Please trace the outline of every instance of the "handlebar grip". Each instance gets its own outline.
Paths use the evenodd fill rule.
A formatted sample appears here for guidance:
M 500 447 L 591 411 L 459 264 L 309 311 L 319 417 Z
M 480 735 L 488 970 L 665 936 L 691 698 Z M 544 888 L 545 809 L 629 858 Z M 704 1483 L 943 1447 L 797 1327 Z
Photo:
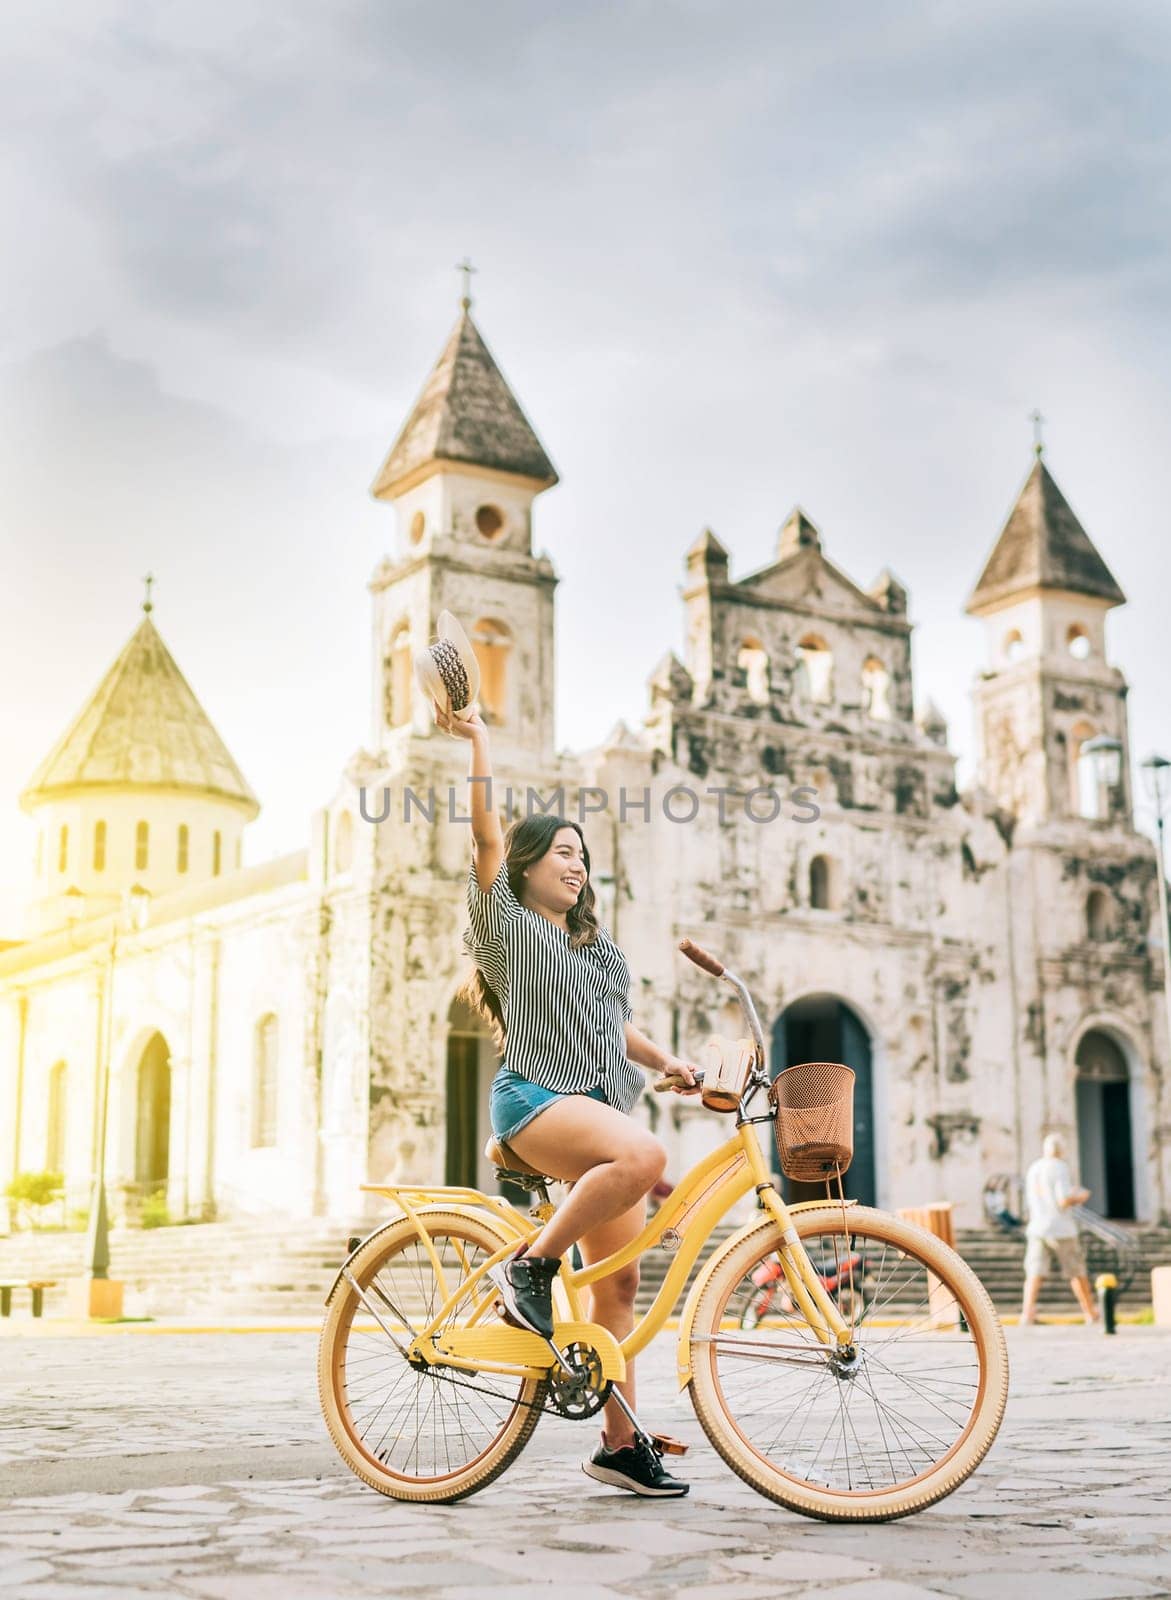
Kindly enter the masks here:
M 725 967 L 720 961 L 689 938 L 684 938 L 679 942 L 678 949 L 694 963 L 715 977 L 721 977 L 724 973 Z
M 656 1078 L 652 1086 L 655 1092 L 668 1092 L 684 1080 L 668 1072 Z M 701 1071 L 694 1071 L 693 1076 L 696 1086 L 702 1088 L 705 1074 Z

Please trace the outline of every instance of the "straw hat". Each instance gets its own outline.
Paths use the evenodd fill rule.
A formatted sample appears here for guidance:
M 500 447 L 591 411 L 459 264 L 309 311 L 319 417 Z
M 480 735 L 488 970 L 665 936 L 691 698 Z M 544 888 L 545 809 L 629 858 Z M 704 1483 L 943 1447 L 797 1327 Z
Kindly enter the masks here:
M 443 713 L 463 719 L 476 712 L 480 681 L 479 663 L 463 629 L 452 613 L 443 609 L 437 618 L 438 641 L 414 653 L 415 676 L 423 691 Z

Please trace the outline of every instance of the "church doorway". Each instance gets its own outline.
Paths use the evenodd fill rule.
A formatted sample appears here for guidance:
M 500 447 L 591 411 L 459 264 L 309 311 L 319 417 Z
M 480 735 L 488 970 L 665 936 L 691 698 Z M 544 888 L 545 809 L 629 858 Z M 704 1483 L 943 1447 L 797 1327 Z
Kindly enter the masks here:
M 446 1184 L 473 1187 L 494 1194 L 498 1189 L 492 1167 L 482 1153 L 491 1131 L 489 1100 L 491 1083 L 499 1062 L 493 1039 L 479 1017 L 462 1000 L 455 1000 L 449 1010 L 446 1061 L 445 1106 L 445 1180 Z M 524 1193 L 503 1190 L 511 1200 Z
M 1125 1056 L 1116 1041 L 1102 1030 L 1089 1030 L 1078 1044 L 1076 1055 L 1076 1108 L 1080 1178 L 1083 1186 L 1091 1191 L 1090 1208 L 1111 1219 L 1132 1220 L 1135 1216 L 1133 1153 L 1129 1073 Z
M 137 1076 L 135 1181 L 142 1194 L 165 1187 L 169 1174 L 170 1126 L 171 1118 L 171 1065 L 169 1048 L 162 1034 L 155 1032 L 147 1042 L 140 1058 Z
M 868 1206 L 877 1204 L 876 1164 L 871 1041 L 866 1027 L 851 1007 L 833 995 L 816 995 L 796 1001 L 782 1012 L 774 1024 L 772 1038 L 771 1077 L 790 1065 L 813 1061 L 839 1061 L 851 1067 L 856 1075 L 854 1091 L 854 1156 L 845 1181 L 846 1195 Z M 783 1190 L 787 1202 L 825 1198 L 825 1185 L 801 1184 L 782 1178 Z M 775 1145 L 772 1156 L 778 1173 Z

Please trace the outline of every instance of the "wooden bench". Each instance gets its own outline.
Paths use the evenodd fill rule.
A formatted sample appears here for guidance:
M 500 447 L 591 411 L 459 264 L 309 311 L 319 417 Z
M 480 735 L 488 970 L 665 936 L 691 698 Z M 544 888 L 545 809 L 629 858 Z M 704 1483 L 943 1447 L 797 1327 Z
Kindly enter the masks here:
M 36 1280 L 0 1280 L 0 1317 L 8 1318 L 11 1314 L 12 1304 L 12 1294 L 14 1289 L 27 1289 L 31 1293 L 32 1317 L 38 1318 L 42 1317 L 44 1290 L 58 1286 L 55 1280 Z

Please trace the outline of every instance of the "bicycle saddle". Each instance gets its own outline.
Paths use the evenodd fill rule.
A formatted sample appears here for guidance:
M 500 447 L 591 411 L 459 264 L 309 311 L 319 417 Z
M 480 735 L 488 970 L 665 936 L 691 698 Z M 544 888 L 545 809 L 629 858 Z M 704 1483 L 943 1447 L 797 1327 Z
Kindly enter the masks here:
M 484 1152 L 485 1158 L 500 1171 L 519 1173 L 540 1178 L 547 1182 L 557 1181 L 527 1163 L 505 1143 L 492 1135 L 487 1141 Z

